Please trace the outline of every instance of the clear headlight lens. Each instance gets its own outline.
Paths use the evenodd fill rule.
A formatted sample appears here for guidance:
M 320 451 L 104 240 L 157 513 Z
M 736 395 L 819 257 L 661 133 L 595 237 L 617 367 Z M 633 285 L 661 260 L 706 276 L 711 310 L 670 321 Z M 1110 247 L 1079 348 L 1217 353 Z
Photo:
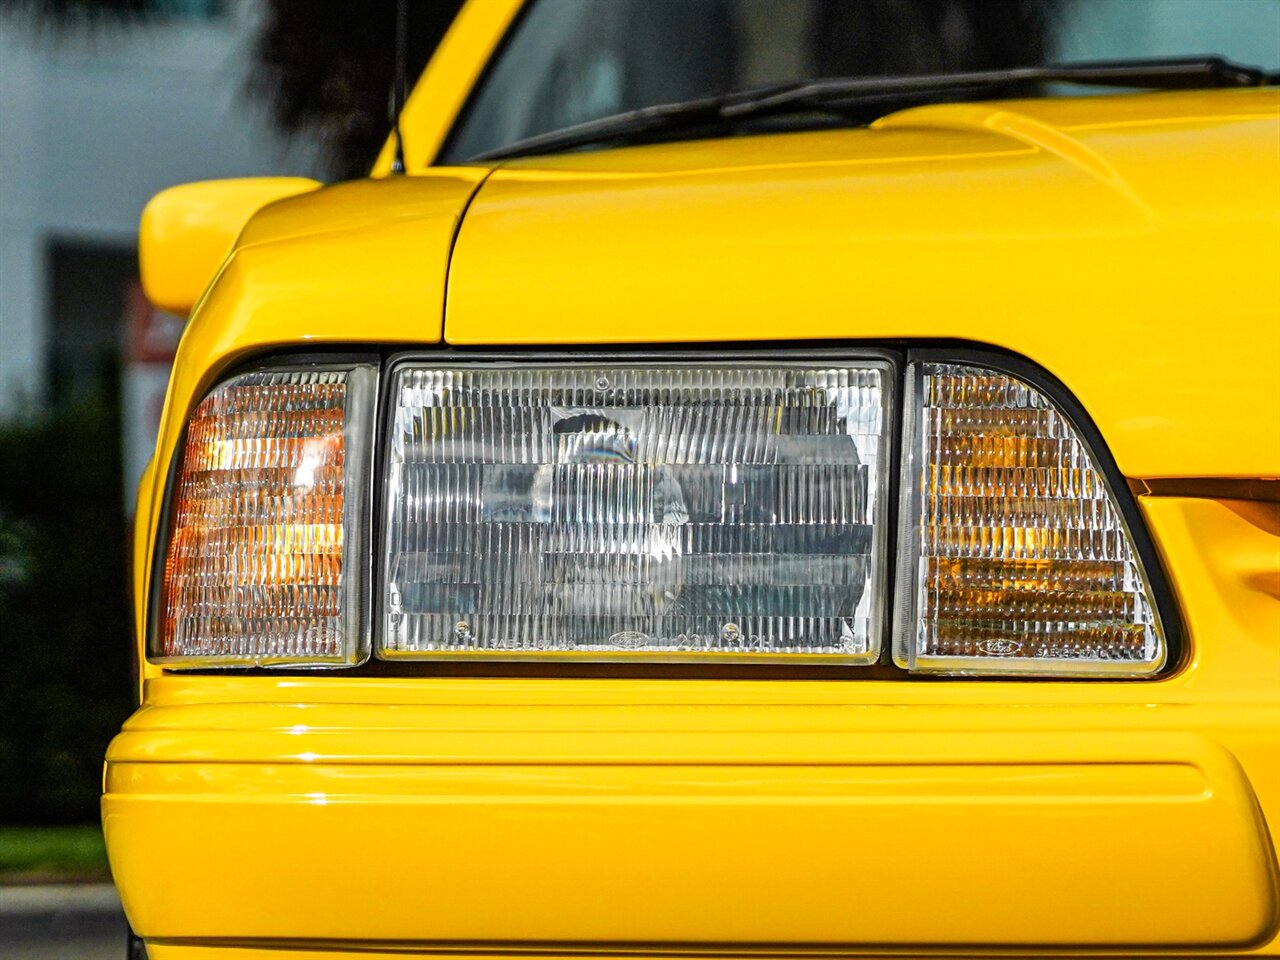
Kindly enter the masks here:
M 1020 379 L 989 369 L 945 363 L 914 363 L 908 368 L 899 567 L 895 660 L 915 672 L 1146 675 L 1161 669 L 1167 657 L 1166 644 L 1148 580 L 1116 499 L 1094 457 L 1070 419 L 1047 396 Z
M 865 361 L 833 366 L 709 366 L 546 365 L 402 366 L 395 375 L 384 519 L 387 540 L 378 651 L 384 657 L 469 657 L 700 660 L 875 660 L 881 625 L 887 362 Z
M 169 538 L 164 563 L 155 659 L 175 667 L 266 665 L 349 665 L 359 660 L 364 646 L 359 597 L 366 558 L 363 537 L 367 499 L 370 431 L 376 370 L 368 365 L 339 368 L 295 368 L 250 373 L 232 378 L 214 389 L 191 415 L 172 498 Z

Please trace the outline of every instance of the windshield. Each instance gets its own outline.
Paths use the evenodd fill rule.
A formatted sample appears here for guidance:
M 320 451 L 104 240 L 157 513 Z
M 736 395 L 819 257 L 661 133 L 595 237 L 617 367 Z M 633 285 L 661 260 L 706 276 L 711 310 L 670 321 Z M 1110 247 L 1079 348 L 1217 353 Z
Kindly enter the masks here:
M 1050 62 L 1216 53 L 1240 63 L 1274 68 L 1280 46 L 1280 0 L 530 0 L 457 122 L 437 162 L 461 163 L 529 138 L 627 111 L 801 80 L 990 70 Z M 834 122 L 794 117 L 793 127 Z M 1053 84 L 1041 92 L 1083 92 Z

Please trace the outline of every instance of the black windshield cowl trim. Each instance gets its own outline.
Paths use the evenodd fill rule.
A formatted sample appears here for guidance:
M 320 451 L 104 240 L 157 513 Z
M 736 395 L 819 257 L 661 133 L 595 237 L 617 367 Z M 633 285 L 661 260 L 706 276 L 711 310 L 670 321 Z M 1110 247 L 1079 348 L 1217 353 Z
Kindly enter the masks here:
M 818 79 L 757 88 L 723 95 L 641 108 L 533 136 L 472 157 L 472 161 L 492 161 L 562 152 L 612 141 L 642 139 L 646 136 L 728 125 L 777 115 L 814 112 L 846 116 L 858 122 L 870 122 L 866 109 L 889 110 L 977 94 L 998 94 L 1040 83 L 1064 83 L 1155 90 L 1182 90 L 1231 87 L 1258 87 L 1278 83 L 1280 74 L 1234 63 L 1217 55 L 1050 64 L 997 70 L 923 75 Z

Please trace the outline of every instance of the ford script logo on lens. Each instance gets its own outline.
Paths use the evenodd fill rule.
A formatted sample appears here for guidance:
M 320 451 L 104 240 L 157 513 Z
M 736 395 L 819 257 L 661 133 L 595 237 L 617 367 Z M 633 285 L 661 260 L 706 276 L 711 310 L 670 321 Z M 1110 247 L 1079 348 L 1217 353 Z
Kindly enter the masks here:
M 1022 642 L 1005 638 L 998 638 L 979 641 L 976 646 L 982 654 L 990 656 L 1011 656 L 1017 654 L 1022 648 Z
M 649 642 L 649 636 L 642 632 L 634 631 L 621 631 L 611 635 L 608 641 L 609 645 L 622 649 L 638 649 L 647 646 Z

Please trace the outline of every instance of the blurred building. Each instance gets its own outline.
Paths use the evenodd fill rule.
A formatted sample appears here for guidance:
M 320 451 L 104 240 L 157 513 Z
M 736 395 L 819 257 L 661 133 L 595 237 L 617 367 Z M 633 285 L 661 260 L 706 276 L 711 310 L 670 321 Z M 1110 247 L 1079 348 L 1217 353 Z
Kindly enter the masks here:
M 135 248 L 138 216 L 147 198 L 164 187 L 191 180 L 282 172 L 309 172 L 312 164 L 295 150 L 291 157 L 256 108 L 241 95 L 257 4 L 232 0 L 156 0 L 157 15 L 136 23 L 59 26 L 14 15 L 0 18 L 0 421 L 19 408 L 94 389 L 108 367 L 120 364 L 127 332 L 145 306 L 129 292 L 137 273 Z

